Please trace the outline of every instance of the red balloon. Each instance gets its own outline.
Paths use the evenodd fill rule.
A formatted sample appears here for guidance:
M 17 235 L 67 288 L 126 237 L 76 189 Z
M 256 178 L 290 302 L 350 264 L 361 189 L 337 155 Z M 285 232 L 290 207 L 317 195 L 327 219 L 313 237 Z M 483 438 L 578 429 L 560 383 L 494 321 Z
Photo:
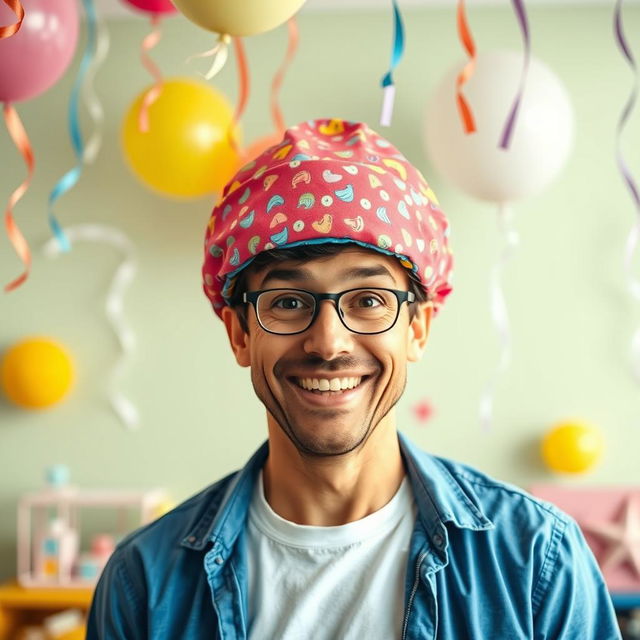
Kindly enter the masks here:
M 124 2 L 143 12 L 155 15 L 175 13 L 177 10 L 170 0 L 124 0 Z
M 25 12 L 24 20 L 19 31 L 9 37 L 0 39 L 0 102 L 12 102 L 29 99 L 44 92 L 57 82 L 67 68 L 73 57 L 77 42 L 79 18 L 76 2 L 71 0 L 22 0 Z M 0 24 L 8 24 L 15 21 L 15 15 L 3 1 L 0 5 Z

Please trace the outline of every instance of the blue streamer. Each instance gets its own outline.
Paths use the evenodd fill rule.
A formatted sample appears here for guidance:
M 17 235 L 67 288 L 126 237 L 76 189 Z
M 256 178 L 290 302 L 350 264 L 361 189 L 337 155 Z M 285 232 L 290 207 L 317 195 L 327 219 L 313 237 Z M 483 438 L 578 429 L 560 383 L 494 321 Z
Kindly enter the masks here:
M 96 54 L 96 14 L 93 0 L 82 0 L 87 22 L 87 39 L 82 60 L 73 87 L 69 105 L 68 118 L 68 123 L 73 150 L 76 158 L 76 165 L 59 180 L 50 193 L 48 201 L 49 224 L 57 240 L 61 250 L 67 252 L 72 248 L 68 238 L 54 215 L 54 205 L 61 196 L 75 186 L 81 176 L 84 160 L 84 146 L 79 121 L 79 111 L 80 93 L 88 70 Z
M 394 39 L 391 60 L 390 69 L 384 76 L 381 82 L 381 87 L 385 88 L 393 85 L 393 81 L 392 74 L 400 61 L 404 53 L 404 28 L 401 14 L 396 0 L 392 0 L 393 4 L 394 18 Z
M 388 71 L 383 77 L 381 81 L 381 86 L 384 90 L 384 99 L 381 117 L 381 124 L 384 126 L 389 126 L 393 110 L 393 105 L 395 90 L 393 79 L 393 72 L 401 60 L 404 53 L 404 27 L 402 17 L 396 0 L 392 0 L 393 4 L 394 22 L 394 33 L 390 67 Z

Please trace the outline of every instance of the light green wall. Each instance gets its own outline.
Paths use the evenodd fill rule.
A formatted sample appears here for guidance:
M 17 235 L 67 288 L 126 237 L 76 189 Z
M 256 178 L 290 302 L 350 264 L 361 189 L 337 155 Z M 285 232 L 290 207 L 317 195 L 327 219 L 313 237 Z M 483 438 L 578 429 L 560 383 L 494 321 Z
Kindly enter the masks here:
M 575 106 L 578 140 L 563 176 L 547 192 L 516 207 L 521 246 L 509 267 L 505 288 L 511 311 L 514 361 L 498 389 L 494 430 L 484 434 L 478 420 L 478 396 L 499 354 L 488 306 L 488 274 L 500 248 L 494 207 L 477 203 L 443 183 L 430 166 L 421 145 L 421 120 L 428 95 L 448 67 L 462 58 L 453 7 L 406 11 L 407 51 L 396 75 L 398 90 L 394 124 L 386 134 L 423 170 L 451 219 L 456 257 L 455 291 L 433 325 L 430 347 L 423 362 L 410 368 L 408 388 L 398 410 L 399 422 L 409 435 L 430 451 L 467 461 L 498 477 L 523 485 L 550 479 L 536 458 L 538 437 L 555 420 L 576 415 L 601 425 L 609 445 L 605 460 L 591 475 L 570 482 L 636 483 L 639 479 L 640 389 L 627 370 L 629 337 L 640 316 L 625 292 L 622 265 L 625 239 L 633 221 L 634 210 L 613 161 L 614 130 L 633 78 L 613 42 L 610 7 L 530 8 L 534 52 L 566 82 Z M 96 81 L 106 113 L 105 144 L 95 165 L 87 169 L 77 187 L 60 201 L 58 216 L 63 225 L 99 222 L 122 228 L 137 244 L 140 271 L 126 298 L 126 314 L 140 341 L 137 356 L 121 386 L 142 412 L 143 425 L 138 433 L 127 432 L 110 411 L 105 398 L 106 380 L 119 352 L 102 310 L 106 288 L 120 257 L 106 245 L 78 244 L 72 253 L 53 262 L 39 255 L 39 248 L 49 237 L 45 205 L 50 188 L 73 163 L 65 121 L 72 73 L 42 97 L 18 106 L 35 149 L 37 169 L 33 185 L 14 213 L 35 254 L 32 277 L 20 290 L 0 297 L 0 350 L 28 334 L 48 334 L 66 343 L 77 361 L 78 383 L 69 401 L 45 413 L 27 413 L 0 402 L 0 579 L 14 571 L 16 500 L 21 493 L 39 487 L 45 466 L 58 461 L 70 465 L 74 481 L 84 486 L 125 487 L 163 485 L 180 500 L 241 464 L 265 435 L 263 407 L 254 398 L 247 373 L 233 362 L 221 324 L 212 313 L 200 289 L 201 242 L 212 198 L 182 203 L 156 197 L 133 179 L 123 164 L 117 137 L 124 110 L 150 80 L 137 58 L 139 43 L 149 29 L 142 17 L 110 24 L 112 50 Z M 377 84 L 388 63 L 391 28 L 389 12 L 307 13 L 300 18 L 301 47 L 283 90 L 282 101 L 288 122 L 331 115 L 377 123 L 381 95 Z M 245 122 L 247 140 L 269 131 L 268 87 L 285 48 L 284 28 L 248 41 L 253 91 Z M 210 46 L 209 36 L 181 18 L 167 20 L 163 40 L 153 55 L 167 75 L 195 75 L 205 62 L 184 63 L 187 57 Z M 469 19 L 479 50 L 522 47 L 511 8 L 470 8 Z M 26 172 L 5 131 L 0 131 L 0 197 L 6 198 Z M 625 134 L 627 157 L 640 182 L 640 111 Z M 0 274 L 3 285 L 20 273 L 20 265 L 3 233 L 0 237 Z M 425 395 L 433 399 L 438 413 L 426 427 L 415 422 L 410 406 Z M 625 9 L 627 34 L 638 58 L 640 51 L 640 6 Z M 215 83 L 235 100 L 235 65 L 229 64 Z

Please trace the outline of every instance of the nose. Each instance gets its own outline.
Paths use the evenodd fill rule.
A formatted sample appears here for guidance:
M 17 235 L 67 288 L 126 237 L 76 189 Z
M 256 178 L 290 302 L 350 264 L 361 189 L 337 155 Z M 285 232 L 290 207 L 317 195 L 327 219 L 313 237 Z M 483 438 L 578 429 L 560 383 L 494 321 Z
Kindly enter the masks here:
M 326 360 L 330 360 L 341 354 L 353 352 L 353 338 L 354 334 L 345 327 L 338 316 L 338 310 L 333 300 L 321 300 L 317 316 L 314 322 L 305 333 L 304 349 L 307 353 L 316 355 Z

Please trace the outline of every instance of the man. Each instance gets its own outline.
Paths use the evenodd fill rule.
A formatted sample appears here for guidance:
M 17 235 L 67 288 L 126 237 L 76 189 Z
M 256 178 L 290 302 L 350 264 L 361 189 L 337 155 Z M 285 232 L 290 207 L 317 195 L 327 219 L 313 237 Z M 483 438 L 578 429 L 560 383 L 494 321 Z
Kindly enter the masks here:
M 226 188 L 207 229 L 204 271 L 204 290 L 224 323 L 238 365 L 250 368 L 253 388 L 267 410 L 268 440 L 240 472 L 230 475 L 124 541 L 114 553 L 98 585 L 89 621 L 88 638 L 164 639 L 241 638 L 278 640 L 399 639 L 479 640 L 506 639 L 608 640 L 620 637 L 609 597 L 595 562 L 575 522 L 553 507 L 465 466 L 423 453 L 397 432 L 394 408 L 405 388 L 407 363 L 419 360 L 425 349 L 431 319 L 450 292 L 451 262 L 447 222 L 424 178 L 392 145 L 363 124 L 332 120 L 306 122 L 287 131 L 283 142 L 244 167 Z

